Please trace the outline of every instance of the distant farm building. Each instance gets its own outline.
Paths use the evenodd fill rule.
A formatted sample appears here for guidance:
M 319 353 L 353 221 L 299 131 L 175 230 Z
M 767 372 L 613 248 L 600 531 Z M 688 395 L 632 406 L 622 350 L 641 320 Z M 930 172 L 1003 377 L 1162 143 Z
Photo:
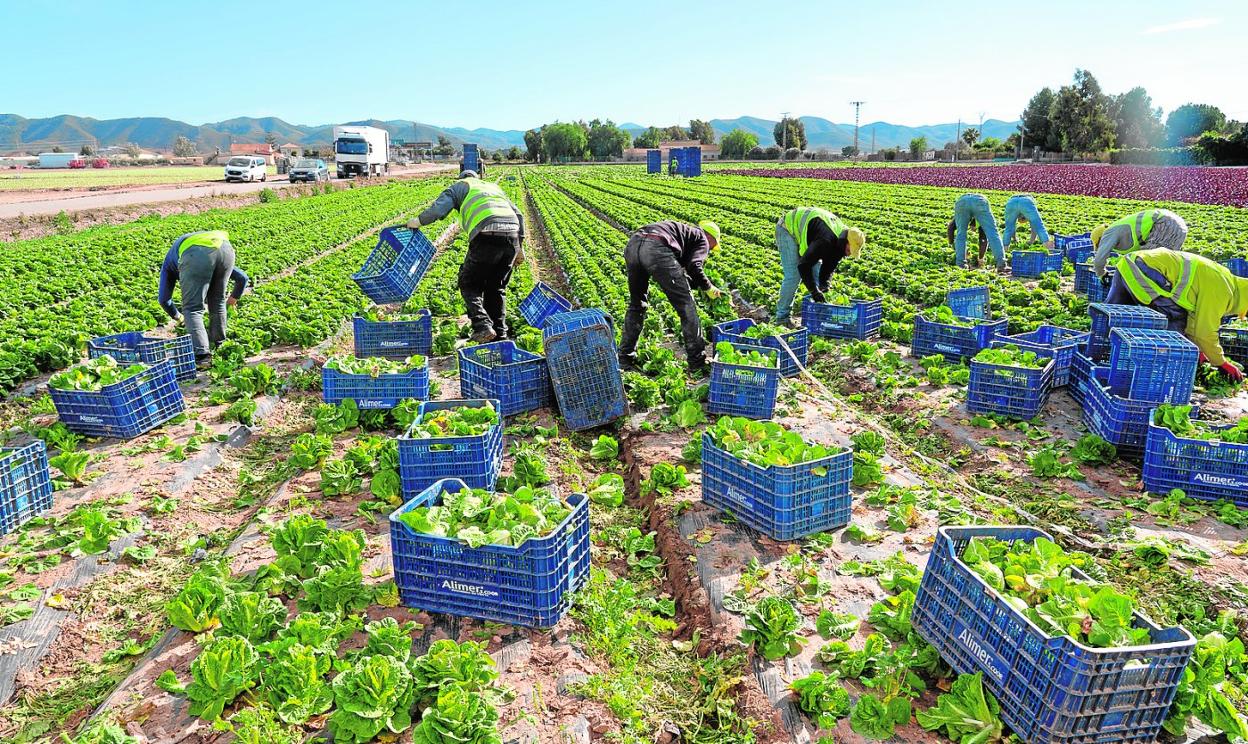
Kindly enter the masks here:
M 677 140 L 673 141 L 661 141 L 658 149 L 661 150 L 663 162 L 667 162 L 670 156 L 670 150 L 674 148 L 689 147 L 700 147 L 703 161 L 710 160 L 717 160 L 720 155 L 720 146 L 713 144 L 703 144 L 696 140 Z M 647 156 L 648 148 L 628 148 L 623 151 L 622 159 L 626 161 L 645 161 Z

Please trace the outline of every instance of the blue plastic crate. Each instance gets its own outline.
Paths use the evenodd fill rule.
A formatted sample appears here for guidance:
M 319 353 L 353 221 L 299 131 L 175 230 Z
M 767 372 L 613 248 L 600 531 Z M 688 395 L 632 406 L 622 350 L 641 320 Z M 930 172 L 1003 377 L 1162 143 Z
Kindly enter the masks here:
M 437 248 L 420 231 L 401 227 L 388 227 L 381 231 L 378 243 L 366 260 L 362 268 L 352 276 L 363 293 L 378 304 L 403 303 L 409 298 L 431 264 Z
M 406 606 L 427 611 L 533 627 L 548 627 L 556 624 L 570 605 L 570 595 L 582 585 L 588 576 L 590 563 L 588 498 L 583 494 L 571 494 L 566 500 L 573 511 L 550 535 L 527 540 L 518 547 L 489 545 L 473 548 L 457 540 L 416 532 L 398 518 L 415 507 L 439 505 L 444 490 L 455 494 L 469 487 L 461 479 L 438 480 L 389 516 L 393 571 L 401 602 Z
M 1143 457 L 1151 421 L 1151 413 L 1157 404 L 1150 401 L 1138 401 L 1111 393 L 1109 389 L 1109 369 L 1104 367 L 1094 367 L 1092 377 L 1084 387 L 1083 396 L 1083 420 L 1088 429 L 1117 447 L 1119 455 L 1139 460 Z
M 401 361 L 414 354 L 430 356 L 432 348 L 432 323 L 430 310 L 423 309 L 416 313 L 417 319 L 372 321 L 360 316 L 354 316 L 353 321 L 354 352 L 357 357 L 380 357 L 397 361 Z
M 756 419 L 770 419 L 774 411 L 779 384 L 780 374 L 778 368 L 771 368 L 725 363 L 713 360 L 711 367 L 707 407 L 708 413 L 741 416 Z M 767 347 L 732 343 L 733 348 L 744 353 L 756 351 L 764 355 L 777 356 L 777 351 Z
M 14 448 L 0 448 L 0 536 L 15 530 L 28 520 L 52 507 L 52 487 L 46 448 L 43 442 L 37 440 L 29 444 Z
M 429 396 L 430 382 L 427 359 L 425 364 L 418 368 L 397 374 L 383 374 L 375 377 L 367 374 L 351 374 L 322 366 L 322 393 L 324 402 L 336 405 L 347 399 L 353 399 L 360 409 L 392 409 L 405 400 L 427 400 Z
M 661 150 L 652 149 L 647 151 L 647 174 L 654 174 L 661 173 L 662 169 L 662 161 Z
M 912 614 L 913 627 L 960 674 L 982 672 L 985 688 L 999 699 L 1002 721 L 1028 744 L 1143 744 L 1155 742 L 1195 645 L 1195 638 L 1182 627 L 1160 628 L 1142 614 L 1135 613 L 1133 626 L 1148 629 L 1151 643 L 1135 647 L 1099 648 L 1087 647 L 1066 636 L 1050 637 L 972 571 L 960 557 L 972 537 L 989 537 L 1015 543 L 1051 537 L 1035 527 L 981 527 L 940 527 L 926 566 Z M 1088 578 L 1075 569 L 1076 577 Z
M 1242 278 L 1248 278 L 1248 259 L 1239 257 L 1224 260 L 1223 263 L 1235 276 Z
M 1150 418 L 1142 472 L 1145 490 L 1164 497 L 1173 489 L 1182 489 L 1186 495 L 1194 498 L 1213 501 L 1223 499 L 1231 502 L 1240 508 L 1248 508 L 1248 445 L 1179 437 L 1165 427 L 1159 426 Z M 1215 427 L 1220 430 L 1231 427 Z
M 1054 234 L 1052 236 L 1056 250 L 1067 250 L 1074 243 L 1086 240 L 1090 246 L 1091 240 L 1091 232 L 1084 232 L 1086 233 L 1068 235 Z
M 1067 241 L 1064 247 L 1059 247 L 1055 246 L 1059 252 L 1064 254 L 1066 260 L 1073 265 L 1089 261 L 1095 253 L 1091 238 L 1087 236 L 1081 236 Z
M 985 348 L 990 348 L 994 340 L 1007 332 L 1008 321 L 1004 319 L 993 321 L 980 321 L 974 318 L 963 318 L 975 324 L 970 326 L 959 326 L 928 321 L 920 312 L 914 316 L 914 331 L 911 343 L 911 354 L 918 358 L 934 354 L 941 354 L 948 360 L 955 363 L 963 359 L 969 359 Z
M 1071 361 L 1069 385 L 1068 389 L 1072 397 L 1081 408 L 1085 406 L 1088 387 L 1096 377 L 1096 370 L 1103 368 L 1096 365 L 1086 354 L 1086 348 L 1081 346 L 1076 349 Z
M 83 391 L 49 388 L 49 393 L 55 405 L 60 421 L 73 431 L 87 436 L 129 439 L 148 431 L 183 412 L 184 401 L 170 361 L 162 361 L 127 379 L 104 387 L 98 391 Z
M 511 341 L 500 341 L 460 349 L 458 353 L 459 361 L 460 393 L 463 398 L 499 399 L 502 414 L 506 416 L 553 405 L 554 395 L 545 358 L 519 348 Z
M 94 359 L 104 355 L 109 355 L 119 362 L 154 364 L 167 359 L 173 364 L 176 378 L 180 381 L 196 380 L 197 374 L 194 350 L 190 336 L 184 335 L 172 338 L 147 337 L 142 332 L 136 331 L 100 337 L 90 340 L 87 346 L 88 358 Z
M 544 325 L 548 318 L 556 314 L 567 312 L 572 309 L 572 303 L 560 295 L 551 287 L 543 282 L 539 281 L 534 284 L 533 289 L 519 305 L 519 312 L 532 327 L 541 329 Z
M 624 415 L 628 408 L 618 364 L 618 351 L 615 343 L 614 330 L 609 318 L 599 309 L 583 309 L 555 315 L 549 318 L 543 331 L 543 346 L 552 383 L 561 414 L 570 430 L 581 430 L 604 425 Z
M 752 319 L 745 318 L 713 325 L 711 331 L 711 343 L 725 341 L 736 344 L 757 345 L 775 349 L 779 355 L 779 368 L 782 376 L 789 377 L 797 375 L 807 362 L 810 330 L 806 328 L 797 329 L 778 336 L 770 336 L 760 339 L 745 336 L 746 331 L 758 324 Z
M 1048 400 L 1051 389 L 1055 363 L 1051 358 L 1044 367 L 1039 369 L 999 365 L 974 360 L 970 361 L 970 376 L 967 394 L 967 409 L 972 413 L 992 413 L 1028 420 L 1038 415 Z
M 1049 272 L 1061 272 L 1063 264 L 1063 254 L 1059 252 L 1050 253 L 1044 250 L 1014 250 L 1010 255 L 1011 269 L 1012 275 L 1016 278 L 1038 278 Z
M 1075 286 L 1076 292 L 1083 295 L 1092 303 L 1102 303 L 1108 295 L 1109 287 L 1103 283 L 1101 278 L 1097 276 L 1091 264 L 1084 262 L 1079 262 L 1075 268 Z M 1106 275 L 1112 279 L 1117 270 L 1112 266 L 1107 266 Z
M 412 438 L 410 429 L 398 438 L 399 467 L 402 493 L 405 498 L 411 499 L 439 480 L 456 477 L 472 488 L 493 488 L 502 463 L 503 441 L 503 422 L 501 421 L 481 435 L 435 438 Z M 420 405 L 413 427 L 421 422 L 426 414 L 449 408 L 493 406 L 496 411 L 501 408 L 498 400 L 465 399 L 425 402 Z
M 1168 324 L 1165 315 L 1146 307 L 1133 305 L 1120 305 L 1104 303 L 1092 303 L 1088 310 L 1091 321 L 1091 328 L 1087 346 L 1087 355 L 1094 361 L 1106 361 L 1111 353 L 1109 332 L 1115 328 L 1143 328 L 1159 330 L 1165 330 Z
M 1038 327 L 1034 331 L 1000 337 L 993 341 L 994 347 L 1011 344 L 1023 350 L 1031 351 L 1042 357 L 1054 359 L 1055 363 L 1052 382 L 1054 388 L 1065 386 L 1070 382 L 1071 366 L 1076 349 L 1086 343 L 1089 333 L 1046 324 Z
M 765 468 L 735 457 L 716 445 L 709 433 L 704 432 L 702 438 L 702 500 L 717 509 L 730 513 L 741 522 L 777 540 L 794 540 L 803 536 L 844 526 L 849 523 L 851 506 L 850 486 L 853 476 L 853 456 L 851 451 L 844 450 L 820 459 L 789 466 L 770 466 Z
M 1224 325 L 1220 328 L 1219 335 L 1220 344 L 1226 357 L 1238 363 L 1242 366 L 1248 366 L 1248 328 L 1237 328 Z
M 804 297 L 802 304 L 802 324 L 810 333 L 824 338 L 868 340 L 879 336 L 882 323 L 882 300 L 852 300 L 850 305 L 838 305 L 816 302 L 809 297 Z
M 947 292 L 945 304 L 952 310 L 955 316 L 962 318 L 971 318 L 979 320 L 987 320 L 990 316 L 990 293 L 988 288 L 983 286 L 950 290 Z
M 1116 328 L 1111 331 L 1111 355 L 1109 367 L 1110 391 L 1115 394 L 1142 401 L 1152 401 L 1157 403 L 1186 404 L 1191 400 L 1200 353 L 1196 345 L 1181 334 L 1174 331 L 1131 328 Z

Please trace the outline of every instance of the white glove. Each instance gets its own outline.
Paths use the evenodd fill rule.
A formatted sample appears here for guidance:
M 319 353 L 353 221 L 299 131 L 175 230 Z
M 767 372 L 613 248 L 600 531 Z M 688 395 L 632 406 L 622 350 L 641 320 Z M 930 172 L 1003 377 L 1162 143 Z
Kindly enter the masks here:
M 407 227 L 414 230 L 422 227 L 422 223 L 418 217 L 410 219 L 407 223 Z

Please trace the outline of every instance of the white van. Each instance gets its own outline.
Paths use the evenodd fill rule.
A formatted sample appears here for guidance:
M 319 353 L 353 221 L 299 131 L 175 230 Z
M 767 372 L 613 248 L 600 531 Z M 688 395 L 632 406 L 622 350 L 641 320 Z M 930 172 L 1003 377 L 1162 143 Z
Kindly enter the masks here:
M 234 156 L 225 164 L 224 175 L 226 182 L 239 181 L 267 181 L 265 158 L 253 156 Z

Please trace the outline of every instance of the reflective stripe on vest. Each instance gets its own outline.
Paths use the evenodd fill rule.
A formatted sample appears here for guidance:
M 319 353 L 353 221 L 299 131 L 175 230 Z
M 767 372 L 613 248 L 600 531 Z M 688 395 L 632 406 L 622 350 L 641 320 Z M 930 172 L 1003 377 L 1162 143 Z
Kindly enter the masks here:
M 222 244 L 228 240 L 228 232 L 221 230 L 207 231 L 192 234 L 183 239 L 179 246 L 178 252 L 179 256 L 188 248 L 192 246 L 202 246 L 211 249 L 215 249 L 220 248 Z
M 848 228 L 836 215 L 825 209 L 812 207 L 802 207 L 789 211 L 783 219 L 784 228 L 797 243 L 799 256 L 804 256 L 808 248 L 807 235 L 807 229 L 811 220 L 816 218 L 825 222 L 836 237 L 842 236 Z
M 1112 223 L 1109 227 L 1124 226 L 1129 229 L 1132 239 L 1132 245 L 1127 251 L 1138 250 L 1151 234 L 1155 220 L 1161 216 L 1161 210 L 1146 210 L 1123 217 Z
M 1179 279 L 1170 290 L 1164 289 L 1141 268 L 1148 265 L 1130 256 L 1122 256 L 1118 262 L 1118 271 L 1129 289 L 1138 301 L 1147 305 L 1160 298 L 1168 298 L 1189 312 L 1195 312 L 1195 304 L 1191 296 L 1195 265 L 1192 261 L 1183 258 Z
M 516 216 L 506 195 L 497 184 L 472 178 L 464 179 L 470 190 L 459 208 L 460 224 L 464 233 L 471 234 L 484 220 L 494 217 L 504 217 L 514 221 Z

